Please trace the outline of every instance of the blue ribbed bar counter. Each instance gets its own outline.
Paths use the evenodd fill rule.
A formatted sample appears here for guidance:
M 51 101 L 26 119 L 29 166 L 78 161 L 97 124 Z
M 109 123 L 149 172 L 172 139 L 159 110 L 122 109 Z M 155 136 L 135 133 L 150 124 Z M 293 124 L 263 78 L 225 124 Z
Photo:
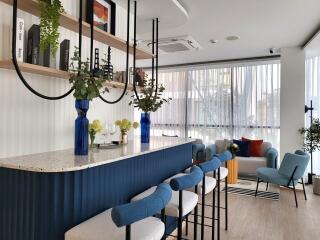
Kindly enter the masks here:
M 148 188 L 157 185 L 167 178 L 181 171 L 192 164 L 192 145 L 193 139 L 162 137 L 152 137 L 149 144 L 140 144 L 140 138 L 136 138 L 126 145 L 111 149 L 97 149 L 90 152 L 89 156 L 81 157 L 73 155 L 73 149 L 0 159 L 0 240 L 63 240 L 65 231 L 107 209 L 127 202 L 134 196 Z

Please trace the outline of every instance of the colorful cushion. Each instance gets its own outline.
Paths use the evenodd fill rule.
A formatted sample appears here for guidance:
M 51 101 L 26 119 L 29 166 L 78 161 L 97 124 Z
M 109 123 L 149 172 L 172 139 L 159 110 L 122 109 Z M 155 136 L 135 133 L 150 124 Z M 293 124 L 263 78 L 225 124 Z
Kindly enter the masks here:
M 249 153 L 251 157 L 262 157 L 262 146 L 263 140 L 253 140 L 242 137 L 242 141 L 246 141 L 249 142 Z
M 234 138 L 233 143 L 234 143 L 238 145 L 239 146 L 239 150 L 240 151 L 236 152 L 236 156 L 246 157 L 250 157 L 249 148 L 249 142 L 247 141 L 235 140 Z

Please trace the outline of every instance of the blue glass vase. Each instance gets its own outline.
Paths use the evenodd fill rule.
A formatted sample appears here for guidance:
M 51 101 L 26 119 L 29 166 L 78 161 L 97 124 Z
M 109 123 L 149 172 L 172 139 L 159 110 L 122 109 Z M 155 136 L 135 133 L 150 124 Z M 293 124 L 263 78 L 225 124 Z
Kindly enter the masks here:
M 75 145 L 74 154 L 77 155 L 88 155 L 88 147 L 89 143 L 88 138 L 88 130 L 89 122 L 86 116 L 87 112 L 89 108 L 89 100 L 76 100 L 75 103 L 75 107 L 77 111 L 78 115 L 78 116 L 75 121 Z
M 140 126 L 141 130 L 141 143 L 149 143 L 150 141 L 150 128 L 151 122 L 150 117 L 150 113 L 148 112 L 146 113 L 144 112 L 142 113 L 141 114 Z

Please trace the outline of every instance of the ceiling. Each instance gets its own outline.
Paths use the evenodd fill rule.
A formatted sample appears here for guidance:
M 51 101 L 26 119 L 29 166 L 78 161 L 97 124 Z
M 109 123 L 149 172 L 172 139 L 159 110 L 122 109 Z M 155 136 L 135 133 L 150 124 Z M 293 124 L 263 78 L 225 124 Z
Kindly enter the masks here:
M 320 25 L 320 0 L 195 0 L 138 0 L 138 17 L 141 28 L 138 27 L 138 39 L 149 40 L 151 33 L 151 27 L 147 30 L 143 22 L 150 24 L 150 17 L 159 17 L 160 21 L 159 38 L 165 38 L 186 35 L 190 35 L 202 46 L 202 50 L 165 54 L 159 55 L 159 61 L 160 65 L 178 64 L 195 62 L 242 58 L 264 56 L 269 55 L 269 49 L 274 48 L 279 49 L 285 47 L 301 46 L 312 34 Z M 180 9 L 168 5 L 170 1 L 179 3 L 184 9 L 186 14 L 179 13 Z M 241 39 L 234 41 L 228 41 L 224 39 L 231 35 L 237 35 Z M 145 66 L 150 66 L 150 61 L 140 61 L 138 65 Z M 214 44 L 210 43 L 210 39 L 219 40 Z M 116 0 L 122 2 L 125 0 Z M 143 3 L 146 7 L 142 7 Z

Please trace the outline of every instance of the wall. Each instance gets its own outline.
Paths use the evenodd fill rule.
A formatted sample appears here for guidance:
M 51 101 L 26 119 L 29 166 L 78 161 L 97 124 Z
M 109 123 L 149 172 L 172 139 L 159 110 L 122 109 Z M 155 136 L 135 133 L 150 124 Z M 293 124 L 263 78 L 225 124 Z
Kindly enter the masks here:
M 297 47 L 298 48 L 285 48 L 281 50 L 281 88 L 280 107 L 281 111 L 280 118 L 280 139 L 281 159 L 286 152 L 292 152 L 298 149 L 301 149 L 303 144 L 303 137 L 298 133 L 298 129 L 304 126 L 304 121 L 305 117 L 304 115 L 305 93 L 305 55 L 304 51 Z
M 74 121 L 76 117 L 76 111 L 74 107 L 74 99 L 72 95 L 64 99 L 57 101 L 49 101 L 41 99 L 30 93 L 22 84 L 18 78 L 15 71 L 0 69 L 0 157 L 4 157 L 34 153 L 52 150 L 64 149 L 73 147 L 74 129 Z M 89 120 L 99 119 L 111 123 L 120 118 L 125 118 L 133 119 L 133 109 L 128 106 L 129 97 L 127 95 L 120 103 L 113 105 L 106 104 L 98 99 L 90 103 L 90 109 L 88 113 Z M 42 93 L 52 96 L 59 95 L 68 90 L 70 86 L 67 80 L 53 78 L 30 74 L 23 74 L 28 82 L 36 89 Z M 12 20 L 12 7 L 0 2 L 0 59 L 10 59 L 9 35 L 9 31 Z M 116 35 L 124 39 L 126 38 L 126 12 L 122 7 L 117 7 L 116 31 Z M 125 53 L 112 49 L 112 61 L 115 70 L 125 70 Z M 78 45 L 78 34 L 65 29 L 61 28 L 60 42 L 65 38 L 70 39 L 72 51 L 74 45 Z M 78 6 L 74 6 L 77 1 L 72 1 L 62 0 L 65 11 L 77 17 L 78 11 Z M 24 18 L 27 30 L 34 23 L 38 23 L 38 18 L 26 13 L 19 11 L 18 16 Z M 85 59 L 89 53 L 90 39 L 83 37 L 83 58 Z M 115 89 L 105 96 L 108 100 L 116 99 L 121 93 L 121 89 Z M 100 53 L 106 52 L 108 46 L 95 42 L 95 47 L 100 47 Z M 56 57 L 59 59 L 59 52 Z

